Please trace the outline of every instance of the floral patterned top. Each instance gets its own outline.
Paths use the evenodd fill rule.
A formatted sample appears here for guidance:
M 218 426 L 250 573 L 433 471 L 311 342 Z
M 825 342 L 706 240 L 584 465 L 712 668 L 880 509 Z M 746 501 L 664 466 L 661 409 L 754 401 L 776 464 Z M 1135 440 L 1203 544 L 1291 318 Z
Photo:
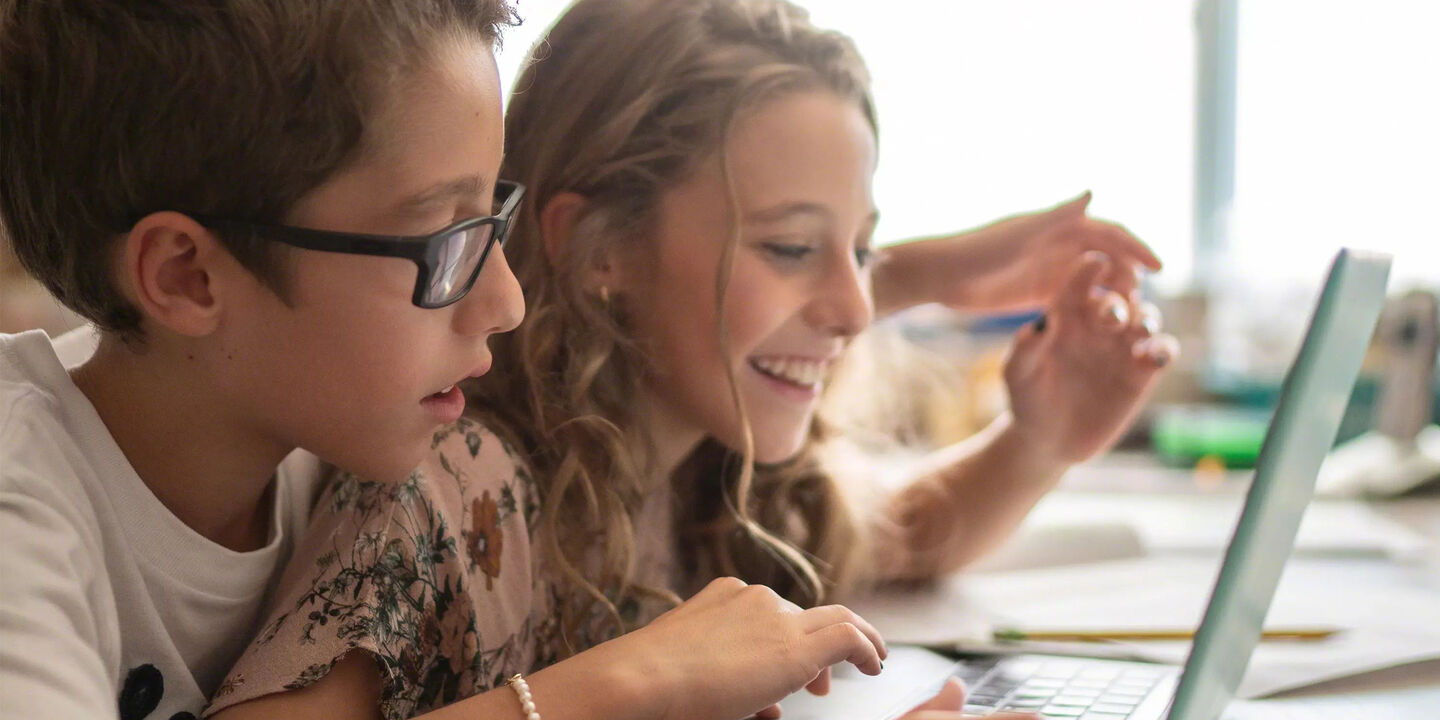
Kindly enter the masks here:
M 302 688 L 325 676 L 338 660 L 355 648 L 373 654 L 385 683 L 380 708 L 386 720 L 412 717 L 501 685 L 509 675 L 537 671 L 564 656 L 565 643 L 555 614 L 557 572 L 548 572 L 532 553 L 531 536 L 540 511 L 535 482 L 525 464 L 494 433 L 467 418 L 436 433 L 427 461 L 403 483 L 380 483 L 342 474 L 331 482 L 317 502 L 310 528 L 280 582 L 267 623 L 222 684 L 205 714 L 276 692 Z M 673 519 L 668 493 L 657 493 L 647 501 L 635 526 L 641 582 L 674 587 Z M 621 606 L 623 620 L 633 628 L 667 608 L 648 602 Z M 579 650 L 606 638 L 599 618 L 571 640 Z

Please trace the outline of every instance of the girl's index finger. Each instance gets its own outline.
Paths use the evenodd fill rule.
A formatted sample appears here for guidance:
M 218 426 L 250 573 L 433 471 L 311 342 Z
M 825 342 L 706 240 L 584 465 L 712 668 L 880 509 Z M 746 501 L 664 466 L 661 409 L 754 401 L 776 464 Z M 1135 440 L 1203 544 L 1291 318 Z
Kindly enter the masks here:
M 1101 278 L 1101 283 L 1108 289 L 1126 298 L 1132 297 L 1137 291 L 1140 285 L 1140 268 L 1127 257 L 1122 256 L 1117 259 L 1113 259 Z
M 1124 260 L 1133 260 L 1154 273 L 1163 269 L 1163 263 L 1149 246 L 1122 226 L 1107 223 L 1112 253 Z

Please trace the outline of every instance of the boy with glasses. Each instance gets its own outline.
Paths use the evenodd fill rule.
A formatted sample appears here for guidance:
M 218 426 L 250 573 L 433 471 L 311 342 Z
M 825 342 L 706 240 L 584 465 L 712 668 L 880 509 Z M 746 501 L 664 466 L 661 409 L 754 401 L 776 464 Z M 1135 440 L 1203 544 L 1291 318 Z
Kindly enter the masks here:
M 498 179 L 503 127 L 492 45 L 513 14 L 503 0 L 355 0 L 327 3 L 244 0 L 73 1 L 6 3 L 0 11 L 0 215 L 21 263 L 58 299 L 99 326 L 99 344 L 89 361 L 66 368 L 42 332 L 0 335 L 0 555 L 0 718 L 191 718 L 199 712 L 256 628 L 265 600 L 310 512 L 314 473 L 281 462 L 297 448 L 376 480 L 403 480 L 424 454 L 438 428 L 459 418 L 465 402 L 456 384 L 489 369 L 488 337 L 514 328 L 524 311 L 520 291 L 499 250 L 523 191 Z

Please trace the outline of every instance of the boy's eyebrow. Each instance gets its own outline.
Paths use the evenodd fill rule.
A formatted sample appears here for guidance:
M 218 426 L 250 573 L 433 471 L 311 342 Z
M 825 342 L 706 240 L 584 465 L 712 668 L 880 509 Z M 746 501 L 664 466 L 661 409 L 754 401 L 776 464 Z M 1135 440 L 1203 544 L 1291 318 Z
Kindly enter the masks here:
M 422 208 L 450 198 L 479 198 L 485 190 L 493 187 L 494 183 L 484 176 L 475 174 L 457 178 L 437 184 L 403 199 L 398 203 L 397 208 L 403 211 Z

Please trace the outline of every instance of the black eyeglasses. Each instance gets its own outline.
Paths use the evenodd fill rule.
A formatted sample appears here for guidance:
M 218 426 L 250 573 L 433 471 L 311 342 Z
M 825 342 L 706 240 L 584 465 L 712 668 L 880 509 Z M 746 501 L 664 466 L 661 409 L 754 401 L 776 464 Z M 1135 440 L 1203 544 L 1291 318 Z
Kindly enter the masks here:
M 458 301 L 470 291 L 493 247 L 503 244 L 508 235 L 512 218 L 524 194 L 524 186 L 518 183 L 502 181 L 496 183 L 493 215 L 462 220 L 428 235 L 414 236 L 393 236 L 347 233 L 201 217 L 196 220 L 217 231 L 230 229 L 253 232 L 262 237 L 296 247 L 320 251 L 411 259 L 419 268 L 412 302 L 420 308 L 441 308 Z

